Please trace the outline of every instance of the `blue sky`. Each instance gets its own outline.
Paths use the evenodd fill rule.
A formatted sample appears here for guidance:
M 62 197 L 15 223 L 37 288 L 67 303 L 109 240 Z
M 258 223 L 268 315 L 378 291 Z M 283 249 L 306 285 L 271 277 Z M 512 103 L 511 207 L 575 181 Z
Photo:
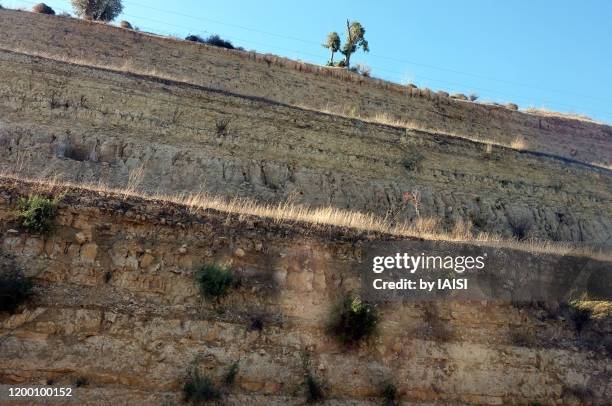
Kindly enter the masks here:
M 124 0 L 124 14 L 117 20 L 126 19 L 142 30 L 183 37 L 191 33 L 206 36 L 214 32 L 246 49 L 272 53 L 315 63 L 325 63 L 329 53 L 320 45 L 329 31 L 338 31 L 343 38 L 346 18 L 358 20 L 364 25 L 371 51 L 368 55 L 358 51 L 351 61 L 370 65 L 374 76 L 402 83 L 410 82 L 438 90 L 478 94 L 481 100 L 516 103 L 523 107 L 534 107 L 585 114 L 601 121 L 612 122 L 612 2 L 604 0 L 571 1 L 567 0 L 545 0 L 487 1 L 483 0 L 443 1 L 366 1 L 356 0 L 288 2 L 279 0 L 245 1 L 198 1 Z M 69 0 L 48 0 L 47 4 L 58 10 L 71 11 Z M 5 7 L 31 7 L 33 2 L 13 0 L 0 0 Z

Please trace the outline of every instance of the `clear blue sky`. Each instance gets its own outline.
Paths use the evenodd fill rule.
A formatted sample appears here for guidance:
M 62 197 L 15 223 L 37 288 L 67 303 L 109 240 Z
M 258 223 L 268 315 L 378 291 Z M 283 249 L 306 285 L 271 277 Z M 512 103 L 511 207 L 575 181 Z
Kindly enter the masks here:
M 296 2 L 283 0 L 241 1 L 184 0 L 180 1 L 145 0 L 124 0 L 124 14 L 117 20 L 126 19 L 142 30 L 183 37 L 191 33 L 205 36 L 215 32 L 238 46 L 315 63 L 326 63 L 328 51 L 320 46 L 329 31 L 338 31 L 343 38 L 346 18 L 355 19 L 364 25 L 371 50 L 370 54 L 358 53 L 351 60 L 372 66 L 372 75 L 401 83 L 412 82 L 418 85 L 452 92 L 477 93 L 482 101 L 515 102 L 522 107 L 541 107 L 554 110 L 586 114 L 601 121 L 612 122 L 612 1 L 527 0 L 507 1 L 466 0 L 458 1 L 413 1 L 315 0 Z M 47 0 L 47 4 L 58 10 L 71 11 L 69 0 Z M 31 7 L 33 2 L 14 0 L 0 0 L 5 7 Z

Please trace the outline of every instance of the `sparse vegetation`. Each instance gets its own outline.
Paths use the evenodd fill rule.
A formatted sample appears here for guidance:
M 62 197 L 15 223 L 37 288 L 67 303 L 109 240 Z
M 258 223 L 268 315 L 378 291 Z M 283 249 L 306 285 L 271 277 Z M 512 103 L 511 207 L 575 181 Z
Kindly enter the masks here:
M 229 387 L 233 385 L 234 383 L 239 370 L 239 366 L 238 362 L 234 362 L 230 367 L 224 377 L 224 384 Z
M 216 134 L 219 135 L 226 135 L 227 133 L 228 127 L 231 120 L 231 119 L 227 117 L 223 117 L 216 120 L 215 125 Z
M 22 226 L 32 233 L 46 233 L 51 229 L 53 220 L 56 213 L 57 200 L 39 196 L 31 196 L 31 197 L 19 199 L 18 218 Z
M 133 29 L 132 25 L 127 21 L 125 20 L 121 20 L 119 24 L 120 27 L 126 29 Z
M 223 213 L 231 213 L 244 216 L 254 216 L 272 219 L 279 222 L 300 222 L 311 227 L 332 226 L 355 230 L 380 232 L 403 237 L 417 237 L 434 240 L 457 241 L 452 233 L 446 232 L 440 227 L 438 219 L 423 217 L 414 222 L 402 221 L 395 221 L 368 213 L 344 210 L 333 207 L 312 208 L 290 204 L 263 204 L 247 199 L 228 200 L 218 196 L 202 194 L 178 194 L 172 195 L 151 193 L 133 188 L 113 188 L 103 184 L 79 184 L 51 179 L 29 179 L 14 175 L 6 175 L 5 179 L 34 182 L 39 190 L 48 193 L 58 189 L 67 189 L 84 190 L 101 193 L 135 197 L 149 201 L 162 201 L 183 206 L 195 210 L 216 210 Z M 542 240 L 518 241 L 514 239 L 505 239 L 498 235 L 481 233 L 473 240 L 484 246 L 510 248 L 527 252 L 563 255 L 569 254 L 603 260 L 610 260 L 610 254 L 605 251 L 596 251 L 582 244 L 552 242 Z
M 201 292 L 204 296 L 210 299 L 216 299 L 226 295 L 234 280 L 234 278 L 230 270 L 216 265 L 207 265 L 197 272 L 195 276 Z
M 398 404 L 397 399 L 398 395 L 397 394 L 397 388 L 393 383 L 389 382 L 384 385 L 382 392 L 382 396 L 384 401 L 384 405 L 387 406 L 394 406 Z
M 508 109 L 514 110 L 518 110 L 518 105 L 514 103 L 507 103 L 506 106 Z
M 344 299 L 339 308 L 333 316 L 331 327 L 331 331 L 344 345 L 353 345 L 372 335 L 376 329 L 379 319 L 378 313 L 376 308 L 368 303 L 363 301 L 358 296 L 349 295 Z
M 330 50 L 331 56 L 330 54 L 330 59 L 328 62 L 328 66 L 334 66 L 334 54 L 340 50 L 341 42 L 340 38 L 337 32 L 330 32 L 327 37 L 326 41 L 322 46 Z
M 74 11 L 77 16 L 90 20 L 103 21 L 107 22 L 112 21 L 122 12 L 123 8 L 121 0 L 71 0 Z
M 575 329 L 578 333 L 582 332 L 585 326 L 591 321 L 592 317 L 592 309 L 587 306 L 583 305 L 581 301 L 572 301 L 568 303 L 568 309 L 569 307 L 571 321 L 573 322 Z
M 322 401 L 326 398 L 325 397 L 322 385 L 313 374 L 309 372 L 307 374 L 305 383 L 306 387 L 306 398 L 308 403 L 314 403 Z
M 218 34 L 214 34 L 205 39 L 197 35 L 193 35 L 191 34 L 184 38 L 186 39 L 184 40 L 200 43 L 218 47 L 229 49 L 236 49 L 243 50 L 243 48 L 236 48 L 230 41 L 222 39 Z
M 264 322 L 262 317 L 258 315 L 251 318 L 251 322 L 249 328 L 249 330 L 254 331 L 262 331 L 264 326 Z
M 471 93 L 468 97 L 469 100 L 474 102 L 478 100 L 479 98 L 479 96 L 477 94 L 473 93 Z
M 519 150 L 523 150 L 526 149 L 526 143 L 523 137 L 518 136 L 514 138 L 510 145 L 511 148 Z
M 367 65 L 360 63 L 359 63 L 354 66 L 351 70 L 361 75 L 366 77 L 370 77 L 371 75 L 371 69 L 372 68 Z
M 214 34 L 214 35 L 209 36 L 205 41 L 206 44 L 213 46 L 215 46 L 228 49 L 235 49 L 235 48 L 231 42 L 227 40 L 222 39 L 219 35 Z
M 454 99 L 463 100 L 468 100 L 468 97 L 464 94 L 460 93 L 456 93 L 451 95 L 450 94 L 450 98 Z
M 193 368 L 189 373 L 189 375 L 183 387 L 184 396 L 186 401 L 196 405 L 205 402 L 221 400 L 221 391 L 216 387 L 211 379 L 207 376 L 201 376 L 199 371 L 197 368 Z
M 31 296 L 33 284 L 30 279 L 24 276 L 22 272 L 14 269 L 7 269 L 5 266 L 0 269 L 0 312 L 7 312 L 11 313 Z
M 330 49 L 331 57 L 328 63 L 329 66 L 334 66 L 333 57 L 335 52 L 339 51 L 344 55 L 344 59 L 340 61 L 337 65 L 350 69 L 350 60 L 352 55 L 360 48 L 365 52 L 369 52 L 369 47 L 368 42 L 365 38 L 365 29 L 359 22 L 346 20 L 346 36 L 344 45 L 342 47 L 339 35 L 335 32 L 330 32 L 327 37 L 325 43 L 321 46 Z
M 88 379 L 86 377 L 80 376 L 75 380 L 75 385 L 77 388 L 80 387 L 87 386 L 89 383 Z
M 519 215 L 515 216 L 511 216 L 509 219 L 509 224 L 511 228 L 513 236 L 519 240 L 525 240 L 528 236 L 528 235 L 531 230 L 533 225 L 531 219 L 526 215 Z
M 51 15 L 55 15 L 55 11 L 50 7 L 43 3 L 40 3 L 33 6 L 32 11 L 36 13 Z
M 402 159 L 402 164 L 407 171 L 412 172 L 416 170 L 420 167 L 421 162 L 423 161 L 424 157 L 417 149 L 413 148 L 406 151 L 405 154 L 403 161 Z
M 194 42 L 203 43 L 204 43 L 204 39 L 198 35 L 193 35 L 191 34 L 187 36 L 186 35 L 185 40 Z

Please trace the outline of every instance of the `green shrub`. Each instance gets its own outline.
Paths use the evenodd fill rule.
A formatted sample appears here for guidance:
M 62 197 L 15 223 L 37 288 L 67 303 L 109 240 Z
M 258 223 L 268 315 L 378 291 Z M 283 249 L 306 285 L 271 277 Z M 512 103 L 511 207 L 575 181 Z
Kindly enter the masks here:
M 306 397 L 308 403 L 314 403 L 318 402 L 323 401 L 325 397 L 322 385 L 311 373 L 308 373 L 306 379 Z
M 0 270 L 0 312 L 7 312 L 11 313 L 31 295 L 32 289 L 32 283 L 30 279 L 25 277 L 22 272 L 11 270 Z
M 219 135 L 225 135 L 227 132 L 229 124 L 231 120 L 232 119 L 225 117 L 223 117 L 216 120 L 215 125 L 216 134 Z
M 230 270 L 213 264 L 211 265 L 207 265 L 197 272 L 195 276 L 200 288 L 202 294 L 208 298 L 213 299 L 221 297 L 225 295 L 234 281 L 233 275 Z
M 592 317 L 592 310 L 582 305 L 580 301 L 575 301 L 568 302 L 568 306 L 571 319 L 577 332 L 580 333 L 587 324 L 588 324 Z
M 80 387 L 87 386 L 89 383 L 88 379 L 86 377 L 80 376 L 75 380 L 75 387 Z
M 397 404 L 397 387 L 392 383 L 388 383 L 383 387 L 382 396 L 384 400 L 384 404 L 387 406 L 393 406 Z
M 379 318 L 376 308 L 366 302 L 363 302 L 360 298 L 352 296 L 347 296 L 343 302 L 332 322 L 331 329 L 332 333 L 337 336 L 340 341 L 347 345 L 355 344 L 361 340 L 367 338 L 375 331 Z
M 198 369 L 195 368 L 190 371 L 188 378 L 183 387 L 184 396 L 186 401 L 194 404 L 198 404 L 209 401 L 219 400 L 221 397 L 221 392 L 216 387 L 210 378 L 206 376 L 201 376 Z
M 121 0 L 71 0 L 72 6 L 76 15 L 84 19 L 103 21 L 112 21 L 122 12 L 123 8 Z
M 201 37 L 198 35 L 193 35 L 191 34 L 187 36 L 186 35 L 185 40 L 188 41 L 202 43 L 204 43 L 205 40 Z
M 51 15 L 55 15 L 55 11 L 50 7 L 43 3 L 39 3 L 34 6 L 33 5 L 32 11 L 36 13 Z
M 224 377 L 224 384 L 227 386 L 231 386 L 234 384 L 236 376 L 237 376 L 239 368 L 238 362 L 236 362 L 232 364 L 227 372 Z
M 126 29 L 133 29 L 132 25 L 127 21 L 125 20 L 121 20 L 119 24 L 120 27 Z
M 422 160 L 423 162 L 424 157 L 419 151 L 415 149 L 410 150 L 406 151 L 404 159 L 402 160 L 402 164 L 407 171 L 411 172 L 416 170 L 420 167 Z
M 32 196 L 27 198 L 28 199 L 23 198 L 19 200 L 19 209 L 18 218 L 22 226 L 26 227 L 30 232 L 37 233 L 47 233 L 51 228 L 53 219 L 56 212 L 57 200 L 39 196 Z

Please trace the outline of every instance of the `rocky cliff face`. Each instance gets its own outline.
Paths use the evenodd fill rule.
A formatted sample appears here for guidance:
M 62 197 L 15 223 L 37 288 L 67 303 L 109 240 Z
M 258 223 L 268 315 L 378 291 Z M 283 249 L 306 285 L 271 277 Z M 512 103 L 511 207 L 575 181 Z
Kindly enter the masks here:
M 342 70 L 332 69 L 254 53 L 233 51 L 121 29 L 107 25 L 66 18 L 59 18 L 0 9 L 0 48 L 29 53 L 43 53 L 52 58 L 75 60 L 82 63 L 116 67 L 137 72 L 144 72 L 240 94 L 261 97 L 279 102 L 319 109 L 324 107 L 371 117 L 381 113 L 395 119 L 401 119 L 436 132 L 455 134 L 459 136 L 509 144 L 516 138 L 524 140 L 527 149 L 610 166 L 612 162 L 612 127 L 604 125 L 565 118 L 528 114 L 501 107 L 453 100 L 424 89 L 414 89 L 346 73 Z
M 394 381 L 404 402 L 458 404 L 604 404 L 612 388 L 609 378 L 610 321 L 595 318 L 578 332 L 570 319 L 555 318 L 542 309 L 490 303 L 455 303 L 395 304 L 382 307 L 379 332 L 370 342 L 348 350 L 325 332 L 332 308 L 343 294 L 360 286 L 358 269 L 363 241 L 391 237 L 330 228 L 314 228 L 306 224 L 285 224 L 259 218 L 241 218 L 212 211 L 195 212 L 184 206 L 73 189 L 65 191 L 51 233 L 45 236 L 27 234 L 15 221 L 16 200 L 22 195 L 40 193 L 33 185 L 3 181 L 0 190 L 0 244 L 3 264 L 19 268 L 36 280 L 36 295 L 14 315 L 0 314 L 0 382 L 6 385 L 73 385 L 76 379 L 85 378 L 90 384 L 75 389 L 75 397 L 84 404 L 124 402 L 163 404 L 179 402 L 188 367 L 195 365 L 218 382 L 233 362 L 240 363 L 237 379 L 227 398 L 230 404 L 301 404 L 304 400 L 304 377 L 307 369 L 325 383 L 330 404 L 380 404 L 383 382 Z M 193 279 L 194 271 L 207 262 L 228 264 L 242 283 L 218 303 L 201 298 Z
M 310 111 L 270 101 L 151 77 L 125 74 L 6 52 L 0 52 L 0 69 L 6 80 L 0 84 L 0 169 L 30 176 L 56 176 L 84 182 L 101 182 L 120 187 L 132 182 L 149 191 L 192 193 L 205 191 L 228 197 L 240 196 L 266 202 L 292 201 L 313 206 L 334 206 L 415 220 L 415 206 L 402 200 L 403 193 L 419 191 L 421 197 L 420 216 L 433 217 L 449 228 L 460 218 L 474 224 L 477 230 L 512 236 L 600 243 L 607 241 L 612 223 L 609 212 L 601 209 L 610 205 L 612 193 L 612 171 L 543 154 L 498 147 L 487 149 L 485 145 L 454 137 L 408 130 Z

